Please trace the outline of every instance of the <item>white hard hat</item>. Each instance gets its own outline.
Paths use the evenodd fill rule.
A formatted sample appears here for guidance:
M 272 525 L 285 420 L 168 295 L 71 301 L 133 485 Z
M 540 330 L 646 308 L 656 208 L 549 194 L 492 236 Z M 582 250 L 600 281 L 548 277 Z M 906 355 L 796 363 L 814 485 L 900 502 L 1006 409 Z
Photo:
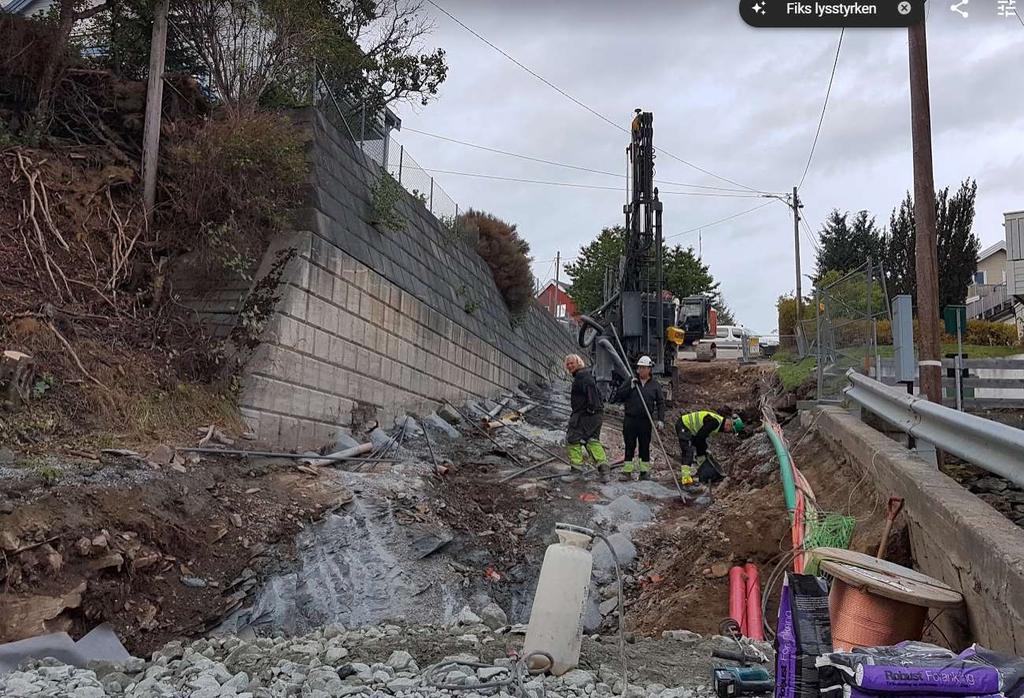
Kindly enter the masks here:
M 637 367 L 653 367 L 653 363 L 652 359 L 648 356 L 641 356 L 637 363 Z

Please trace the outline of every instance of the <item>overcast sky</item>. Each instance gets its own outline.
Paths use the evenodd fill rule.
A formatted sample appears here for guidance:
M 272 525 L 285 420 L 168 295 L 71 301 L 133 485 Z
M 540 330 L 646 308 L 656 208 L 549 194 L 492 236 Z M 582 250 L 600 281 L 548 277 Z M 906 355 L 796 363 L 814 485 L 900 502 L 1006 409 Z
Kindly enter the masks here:
M 636 106 L 654 113 L 655 147 L 748 187 L 783 193 L 798 183 L 808 157 L 834 58 L 840 30 L 754 30 L 743 23 L 733 0 L 437 0 L 438 4 L 530 68 L 609 119 L 627 127 Z M 1002 212 L 1024 209 L 1024 26 L 1015 18 L 997 17 L 997 0 L 972 0 L 968 20 L 950 12 L 948 3 L 930 3 L 928 30 L 936 185 L 954 187 L 966 176 L 978 179 L 976 230 L 984 247 L 1003 238 Z M 625 172 L 626 134 L 553 91 L 427 3 L 435 27 L 429 41 L 447 51 L 449 75 L 437 99 L 425 107 L 399 106 L 404 126 L 504 150 L 611 172 Z M 815 233 L 830 210 L 870 210 L 884 224 L 912 182 L 906 30 L 847 30 L 815 158 L 801 193 L 807 222 Z M 481 208 L 517 224 L 535 256 L 534 274 L 542 280 L 552 276 L 555 253 L 571 258 L 604 227 L 622 223 L 624 192 L 546 186 L 437 174 L 437 183 L 463 207 Z M 776 328 L 776 297 L 794 291 L 793 234 L 790 210 L 779 202 L 702 231 L 702 253 L 741 323 L 763 333 Z M 397 137 L 424 168 L 621 188 L 624 179 L 554 167 L 476 150 L 404 130 Z M 664 229 L 668 237 L 758 206 L 767 199 L 664 194 Z M 660 153 L 655 176 L 662 181 L 734 187 Z M 814 272 L 814 250 L 806 230 L 801 235 L 803 273 Z M 698 248 L 697 232 L 669 239 Z M 663 183 L 662 191 L 683 189 Z

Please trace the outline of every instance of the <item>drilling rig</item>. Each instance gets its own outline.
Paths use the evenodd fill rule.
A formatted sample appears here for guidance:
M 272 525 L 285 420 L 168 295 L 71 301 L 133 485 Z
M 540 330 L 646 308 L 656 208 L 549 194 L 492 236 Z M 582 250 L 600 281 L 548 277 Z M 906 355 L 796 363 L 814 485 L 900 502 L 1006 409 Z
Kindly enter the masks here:
M 675 306 L 671 298 L 665 299 L 664 286 L 662 220 L 663 206 L 654 182 L 653 114 L 637 109 L 631 125 L 631 139 L 627 152 L 630 170 L 628 203 L 624 206 L 626 238 L 619 268 L 607 284 L 604 303 L 594 313 L 583 317 L 578 339 L 580 345 L 590 350 L 596 378 L 606 394 L 618 383 L 629 378 L 640 356 L 649 355 L 655 363 L 654 372 L 670 377 L 674 370 L 677 341 L 669 341 L 668 336 L 679 336 L 675 315 Z

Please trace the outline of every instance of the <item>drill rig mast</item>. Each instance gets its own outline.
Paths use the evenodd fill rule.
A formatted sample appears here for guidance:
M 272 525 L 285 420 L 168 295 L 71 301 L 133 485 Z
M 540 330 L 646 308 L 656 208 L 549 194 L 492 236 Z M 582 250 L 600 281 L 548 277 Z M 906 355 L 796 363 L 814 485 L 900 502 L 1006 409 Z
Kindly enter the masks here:
M 624 368 L 635 366 L 640 356 L 649 355 L 655 363 L 654 371 L 670 377 L 675 363 L 676 345 L 665 340 L 667 329 L 675 325 L 675 305 L 664 297 L 662 214 L 663 208 L 654 180 L 653 114 L 638 109 L 631 125 L 631 141 L 627 149 L 630 166 L 630 200 L 624 207 L 626 236 L 617 276 L 602 306 L 589 317 L 584 317 L 579 339 L 580 345 L 591 349 L 596 378 L 606 391 L 633 374 L 621 375 Z M 609 356 L 609 347 L 615 347 L 618 357 Z

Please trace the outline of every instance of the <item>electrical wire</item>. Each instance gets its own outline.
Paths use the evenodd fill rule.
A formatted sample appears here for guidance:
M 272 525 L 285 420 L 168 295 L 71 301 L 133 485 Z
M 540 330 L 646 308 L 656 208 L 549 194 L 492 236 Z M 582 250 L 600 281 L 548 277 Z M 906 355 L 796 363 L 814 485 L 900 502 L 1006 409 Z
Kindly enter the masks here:
M 440 5 L 434 0 L 426 1 L 457 24 L 504 57 L 572 102 L 617 129 L 628 134 L 629 130 L 617 123 L 581 101 L 525 65 L 466 24 Z M 749 191 L 763 193 L 758 190 L 712 172 L 680 157 L 660 147 L 659 152 L 690 167 L 710 176 Z
M 426 172 L 454 176 L 460 176 L 480 179 L 513 182 L 549 186 L 554 186 L 619 192 L 621 188 L 610 186 L 520 178 L 480 173 L 475 173 L 419 167 L 408 165 L 406 169 L 416 169 Z M 698 196 L 717 198 L 761 198 L 755 194 L 707 192 L 690 192 L 669 190 L 658 192 L 663 195 Z
M 805 168 L 799 182 L 798 189 L 802 188 L 812 162 L 818 140 L 820 135 L 830 96 L 837 67 L 844 36 L 845 28 L 841 29 L 841 31 L 835 55 L 835 58 L 817 127 Z
M 756 211 L 770 205 L 775 200 L 772 200 L 755 207 L 740 212 L 715 221 L 709 222 L 681 232 L 665 236 L 663 239 L 666 240 L 681 236 L 715 226 Z
M 443 135 L 425 131 L 406 126 L 402 130 L 484 151 L 534 162 L 590 173 L 628 179 L 628 174 L 618 173 L 546 159 L 473 143 Z M 744 193 L 752 192 L 747 188 L 734 188 L 678 182 L 657 179 L 658 183 L 662 185 L 687 187 L 727 192 Z

